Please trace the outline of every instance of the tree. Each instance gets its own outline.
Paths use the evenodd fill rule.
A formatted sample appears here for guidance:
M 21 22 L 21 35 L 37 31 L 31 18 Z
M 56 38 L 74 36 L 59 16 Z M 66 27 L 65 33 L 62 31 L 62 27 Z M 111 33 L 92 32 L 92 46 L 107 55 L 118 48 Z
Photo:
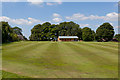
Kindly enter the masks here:
M 71 21 L 69 22 L 63 22 L 58 25 L 52 24 L 48 22 L 43 23 L 42 25 L 40 24 L 34 26 L 32 30 L 31 28 L 31 34 L 29 38 L 31 39 L 29 40 L 38 41 L 44 41 L 57 40 L 58 36 L 78 36 L 80 40 L 81 38 L 82 40 L 82 31 L 78 24 L 75 23 Z
M 94 30 L 92 30 L 92 34 L 94 38 L 92 39 L 95 40 L 96 40 L 96 34 Z
M 78 33 L 79 25 L 71 21 L 69 22 L 63 22 L 58 25 L 58 27 L 59 33 L 58 31 L 59 36 L 77 36 L 78 35 L 77 31 Z
M 30 40 L 39 41 L 47 41 L 53 39 L 51 40 L 55 40 L 56 39 L 58 34 L 57 33 L 57 25 L 53 24 L 52 26 L 51 23 L 47 22 L 43 23 L 41 26 L 41 24 L 35 25 L 31 31 L 31 35 L 30 38 L 29 36 Z
M 32 30 L 31 28 L 31 36 L 29 37 L 31 41 L 32 40 L 37 41 L 42 40 L 42 37 L 43 29 L 41 25 L 42 24 L 37 24 L 39 25 L 35 25 L 33 28 Z
M 93 41 L 94 39 L 94 37 L 93 32 L 90 28 L 86 27 L 82 29 L 82 39 L 85 41 Z
M 9 24 L 7 23 L 9 22 L 0 22 L 2 25 L 0 25 L 2 29 L 2 41 L 3 43 L 6 42 L 12 41 L 12 39 L 10 35 L 13 31 Z
M 58 35 L 58 31 L 57 27 L 58 25 L 53 24 L 49 26 L 49 30 L 48 35 L 49 40 L 57 40 Z
M 14 35 L 14 37 L 16 37 L 17 38 L 18 37 L 18 40 L 27 40 L 27 38 L 25 36 L 23 36 L 23 34 L 22 34 L 22 29 L 18 27 L 13 27 L 12 29 L 13 29 L 13 33 L 17 35 Z M 15 41 L 17 40 L 14 39 Z M 18 36 L 16 37 L 16 36 Z
M 14 27 L 12 28 L 14 32 L 14 33 L 18 35 L 22 35 L 22 29 L 18 27 Z
M 119 41 L 120 41 L 120 34 L 116 34 L 114 37 Z
M 12 33 L 10 35 L 10 42 L 19 41 L 20 40 L 18 36 L 16 35 L 18 34 Z
M 104 23 L 99 27 L 97 28 L 96 33 L 96 40 L 99 41 L 109 41 L 113 38 L 114 34 L 114 30 L 112 25 L 108 23 Z
M 105 23 L 99 27 L 96 31 L 96 33 L 92 30 L 90 28 L 86 27 L 82 29 L 79 26 L 79 25 L 71 21 L 69 22 L 63 22 L 58 25 L 52 24 L 48 22 L 43 23 L 42 25 L 40 24 L 34 26 L 32 30 L 31 28 L 31 34 L 29 38 L 31 39 L 29 40 L 38 41 L 46 41 L 55 40 L 59 37 L 57 36 L 78 36 L 79 38 L 79 40 L 90 41 L 92 41 L 96 39 L 98 41 L 107 41 L 111 40 L 114 34 L 114 30 L 112 26 L 108 23 Z
M 77 35 L 80 41 L 81 39 L 82 41 L 82 30 L 83 29 L 79 28 L 77 34 Z
M 2 34 L 2 41 L 3 43 L 7 42 L 11 42 L 18 41 L 20 40 L 18 36 L 18 34 L 21 34 L 23 36 L 21 32 L 23 30 L 17 27 L 12 28 L 8 23 L 9 22 L 6 22 L 2 21 L 1 23 L 0 21 L 1 26 L 0 24 L 0 30 Z

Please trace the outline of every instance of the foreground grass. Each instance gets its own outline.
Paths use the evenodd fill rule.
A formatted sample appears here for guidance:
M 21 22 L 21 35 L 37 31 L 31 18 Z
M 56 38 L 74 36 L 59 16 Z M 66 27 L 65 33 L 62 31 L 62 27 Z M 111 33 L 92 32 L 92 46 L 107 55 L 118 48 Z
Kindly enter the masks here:
M 2 72 L 2 78 L 27 78 L 29 77 L 22 76 L 14 73 L 3 71 Z
M 35 42 L 30 41 L 26 42 L 16 42 L 8 44 L 3 44 L 3 49 L 2 47 L 3 53 L 3 70 L 9 72 L 17 74 L 23 76 L 28 76 L 34 78 L 114 78 L 118 77 L 118 43 L 112 42 Z M 12 76 L 13 78 L 16 76 Z

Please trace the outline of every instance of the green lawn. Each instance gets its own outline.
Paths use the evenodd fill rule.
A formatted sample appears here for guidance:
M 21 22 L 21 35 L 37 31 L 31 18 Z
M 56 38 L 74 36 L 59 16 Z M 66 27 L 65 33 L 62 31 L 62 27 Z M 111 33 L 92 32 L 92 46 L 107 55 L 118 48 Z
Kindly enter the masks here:
M 3 64 L 2 62 L 3 68 L 1 68 L 5 71 L 15 74 L 23 76 L 26 76 L 34 78 L 117 78 L 118 76 L 118 43 L 114 42 L 46 42 L 38 41 L 33 42 L 31 41 L 27 41 L 25 42 L 16 42 L 7 44 L 3 44 L 2 48 L 3 52 L 2 57 L 3 55 Z M 9 75 L 5 77 L 12 78 Z M 12 76 L 13 78 L 16 76 Z
M 27 78 L 29 77 L 22 76 L 14 73 L 3 71 L 2 72 L 2 78 Z

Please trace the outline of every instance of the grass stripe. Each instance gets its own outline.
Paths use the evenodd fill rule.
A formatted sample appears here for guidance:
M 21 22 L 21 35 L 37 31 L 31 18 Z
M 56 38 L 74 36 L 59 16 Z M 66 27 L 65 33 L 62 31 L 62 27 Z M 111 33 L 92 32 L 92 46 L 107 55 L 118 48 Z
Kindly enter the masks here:
M 4 48 L 11 49 L 14 47 L 16 48 L 24 45 L 30 44 L 30 43 L 26 41 L 24 42 L 20 41 L 22 42 L 16 42 L 5 44 L 2 45 L 4 50 Z
M 102 43 L 96 43 L 94 44 L 90 42 L 89 43 L 81 42 L 44 42 L 34 41 L 36 42 L 29 41 L 31 42 L 26 42 L 14 43 L 7 45 L 7 44 L 2 46 L 4 47 L 3 51 L 3 70 L 14 73 L 24 76 L 26 76 L 34 78 L 75 78 L 109 78 L 107 77 L 112 78 L 117 77 L 118 72 L 117 67 L 117 52 L 116 47 L 112 48 L 116 50 L 110 51 L 110 49 L 113 47 L 109 46 L 108 48 L 109 43 L 105 43 L 104 47 L 108 47 L 106 48 L 104 48 L 105 50 L 101 47 Z M 115 44 L 113 46 L 118 45 L 115 43 Z M 22 46 L 21 45 L 21 44 L 26 44 Z M 110 43 L 111 45 L 113 44 L 111 43 Z
M 51 72 L 52 73 L 52 75 L 55 75 L 57 78 L 60 78 L 61 77 L 61 75 L 63 76 L 66 76 L 69 77 L 69 75 L 63 72 L 62 68 L 64 65 L 63 61 L 61 60 L 61 57 L 59 51 L 58 43 L 51 43 L 45 53 L 43 53 L 44 55 L 42 55 L 42 61 L 44 64 L 41 64 L 44 65 L 44 67 L 46 67 L 47 69 L 52 69 L 53 71 Z M 56 70 L 59 70 L 59 71 L 57 71 L 58 73 L 56 73 Z M 64 75 L 62 75 L 63 73 Z M 48 52 L 49 52 L 49 53 Z M 61 74 L 61 75 L 60 74 Z
M 103 57 L 103 55 L 99 55 L 97 54 L 97 51 L 95 51 L 95 49 L 92 49 L 92 47 L 91 48 L 89 46 L 83 45 L 81 46 L 77 44 L 73 44 L 73 43 L 67 44 L 69 47 L 71 47 L 72 49 L 75 49 L 76 51 L 78 51 L 82 53 L 80 55 L 86 56 L 84 56 L 91 60 L 94 62 L 98 61 L 97 63 L 104 63 L 104 64 L 108 64 L 108 62 L 110 61 L 109 59 L 107 59 L 106 57 Z M 116 62 L 114 62 L 113 60 L 111 60 L 111 63 L 114 63 L 115 64 L 117 63 L 117 60 L 115 60 Z M 82 48 L 81 50 L 80 48 Z M 97 58 L 96 60 L 95 58 Z M 79 48 L 79 47 L 81 47 Z M 78 46 L 79 46 L 79 47 Z M 116 57 L 115 57 L 116 58 Z M 113 61 L 113 62 L 112 62 Z
M 80 46 L 81 45 L 84 49 L 92 53 L 94 53 L 94 55 L 97 55 L 102 57 L 106 59 L 108 59 L 108 63 L 109 61 L 117 63 L 118 61 L 118 51 L 113 51 L 115 52 L 111 51 L 111 52 L 108 50 L 104 50 L 104 47 L 103 49 L 92 45 L 90 45 L 86 43 L 80 43 L 76 45 Z
M 118 43 L 114 45 L 113 44 L 111 44 L 108 42 L 109 44 L 106 43 L 102 43 L 102 42 L 94 42 L 94 43 L 92 43 L 92 44 L 97 44 L 97 45 L 106 46 L 106 47 L 118 48 Z M 90 44 L 91 44 L 91 43 Z
M 109 71 L 113 72 L 113 70 L 106 69 L 106 68 L 101 65 L 104 65 L 105 64 L 110 67 L 112 64 L 113 66 L 113 68 L 117 68 L 111 63 L 111 64 L 107 64 L 109 63 L 105 60 L 107 59 L 102 59 L 102 58 L 96 55 L 94 55 L 90 52 L 88 50 L 85 54 L 85 50 L 84 51 L 82 47 L 84 46 L 82 44 L 81 50 L 79 47 L 75 47 L 77 46 L 71 43 L 66 43 L 64 44 L 72 48 L 71 49 L 71 50 L 75 49 L 73 50 L 77 52 L 84 57 L 85 57 L 90 60 L 86 60 L 87 62 L 90 61 L 94 62 L 96 65 L 93 66 L 95 67 L 99 66 L 99 71 L 101 69 L 101 71 L 106 71 L 106 72 Z M 91 67 L 89 66 L 88 69 L 89 69 L 89 67 L 91 68 L 92 68 L 92 64 Z M 88 73 L 89 75 L 92 73 Z M 84 53 L 82 52 L 83 50 L 84 52 Z M 91 53 L 92 55 L 93 56 L 90 55 Z M 101 68 L 102 66 L 104 68 Z M 78 62 L 80 62 L 79 60 Z M 83 70 L 85 70 L 84 68 Z M 92 70 L 94 70 L 93 68 Z M 103 73 L 105 72 L 101 72 Z M 102 75 L 101 73 L 100 75 Z M 75 53 L 74 52 L 74 54 L 75 54 Z M 97 59 L 96 60 L 96 58 L 97 58 Z M 83 60 L 83 59 L 82 58 L 82 60 Z M 102 60 L 103 60 L 103 61 L 102 62 Z M 105 63 L 105 61 L 106 61 L 106 62 Z M 98 65 L 98 63 L 99 63 L 99 64 Z M 117 72 L 117 71 L 116 70 L 116 72 Z
M 89 66 L 93 65 L 93 62 L 92 62 L 86 58 L 82 56 L 79 55 L 79 52 L 77 52 L 69 47 L 70 46 L 65 45 L 65 43 L 61 43 L 59 44 L 61 48 L 61 52 L 63 57 L 62 59 L 63 59 L 67 66 L 68 67 L 64 69 L 66 69 L 65 72 L 68 72 L 66 73 L 73 75 L 71 74 L 75 74 L 71 77 L 76 77 L 80 78 L 82 75 L 86 75 L 88 70 L 89 70 L 89 68 L 85 66 Z M 94 68 L 96 66 L 92 66 L 94 70 Z M 80 67 L 80 69 L 76 69 L 79 67 Z
M 91 45 L 86 43 L 78 43 L 78 45 L 83 45 L 84 46 L 85 44 L 86 48 L 87 49 L 98 54 L 99 52 L 99 55 L 104 55 L 106 59 L 107 58 L 109 57 L 109 59 L 112 59 L 117 61 L 118 60 L 117 55 L 118 57 L 118 50 L 113 50 L 115 51 L 111 50 L 106 50 L 105 48 L 99 47 L 95 45 Z
M 17 61 L 16 61 L 16 58 L 14 58 L 14 56 L 11 56 L 11 59 L 8 59 L 9 61 L 8 62 L 12 62 L 13 65 L 15 63 L 16 64 L 16 63 L 20 63 L 22 65 L 25 64 L 22 68 L 24 68 L 25 65 L 29 65 L 33 67 L 32 65 L 36 66 L 35 64 L 37 63 L 34 59 L 34 58 L 32 58 L 31 57 L 29 58 L 29 56 L 27 55 L 26 54 L 29 54 L 31 52 L 31 53 L 34 52 L 37 49 L 38 50 L 38 48 L 40 48 L 41 44 L 43 45 L 44 43 L 35 43 L 36 45 L 27 47 L 26 51 L 23 52 L 20 52 L 18 54 L 19 57 L 17 58 Z M 21 56 L 25 54 L 26 56 L 23 57 L 20 57 Z M 25 68 L 29 69 L 29 66 Z M 19 69 L 18 71 L 22 72 Z M 36 52 L 32 54 L 36 54 Z M 30 47 L 32 47 L 32 50 L 31 49 Z M 42 47 L 45 47 L 46 45 Z M 31 64 L 31 63 L 34 63 L 34 64 Z M 5 61 L 7 61 L 4 59 Z M 41 51 L 40 49 L 39 50 Z M 5 65 L 2 65 L 5 66 Z M 17 67 L 16 68 L 17 69 Z M 42 48 L 43 49 L 43 48 Z M 27 49 L 28 49 L 28 50 Z M 30 50 L 29 49 L 30 49 Z M 34 50 L 35 49 L 35 50 Z M 33 51 L 32 50 L 33 50 Z M 31 54 L 30 55 L 31 55 Z M 39 55 L 38 55 L 39 56 Z M 36 58 L 35 58 L 36 59 Z M 13 59 L 13 60 L 12 59 Z M 5 63 L 4 63 L 5 64 Z M 8 63 L 7 63 L 8 64 Z M 30 64 L 31 64 L 31 65 Z M 13 69 L 14 70 L 14 69 Z
M 107 45 L 101 44 L 96 44 L 98 43 L 94 44 L 96 43 L 92 44 L 94 43 L 82 42 L 84 43 L 88 45 L 89 45 L 101 48 L 104 50 L 111 51 L 109 50 L 114 51 L 118 51 L 118 46 L 116 47 L 111 47 Z

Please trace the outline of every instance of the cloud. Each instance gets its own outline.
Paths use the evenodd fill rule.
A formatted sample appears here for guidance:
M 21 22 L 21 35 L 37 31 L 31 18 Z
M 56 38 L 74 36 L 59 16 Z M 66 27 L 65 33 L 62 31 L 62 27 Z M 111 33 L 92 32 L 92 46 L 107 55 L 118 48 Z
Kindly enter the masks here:
M 81 28 L 82 27 L 89 27 L 91 25 L 87 24 L 79 24 Z
M 62 0 L 53 0 L 53 2 L 56 2 L 58 4 L 62 4 Z
M 52 18 L 53 22 L 59 22 L 63 20 L 60 18 L 53 18 L 53 20 Z
M 0 16 L 0 21 L 5 21 L 11 23 L 9 24 L 18 25 L 26 25 L 30 26 L 36 24 L 41 24 L 45 22 L 55 22 L 56 23 L 62 21 L 62 19 L 57 17 L 54 18 L 50 21 L 41 21 L 41 20 L 29 17 L 26 19 L 21 18 L 19 19 L 14 19 L 9 17 L 3 16 L 1 18 Z
M 46 3 L 44 4 L 50 6 L 57 5 L 61 5 L 62 3 L 62 1 L 60 0 L 45 0 L 47 1 L 43 0 L 0 0 L 0 1 L 5 2 L 27 2 L 33 5 L 41 6 L 41 4 L 43 8 L 43 3 Z
M 101 17 L 96 15 L 85 16 L 84 14 L 76 13 L 76 14 L 71 15 L 73 16 L 67 16 L 66 19 L 71 20 L 86 20 L 91 19 L 89 20 L 102 19 L 103 17 L 102 15 Z
M 0 17 L 0 21 L 6 21 L 12 24 L 23 25 L 32 25 L 38 23 L 43 23 L 41 21 L 37 19 L 31 18 L 30 17 L 26 19 L 13 19 L 5 16 L 1 16 L 3 17 Z
M 27 2 L 29 2 L 34 5 L 41 5 L 46 1 L 42 0 L 27 0 Z M 56 5 L 60 4 L 58 5 L 62 4 L 61 0 L 53 0 L 53 2 L 46 2 L 45 4 L 49 6 Z
M 101 19 L 107 21 L 118 21 L 118 13 L 114 12 L 110 13 L 109 13 L 104 16 L 100 16 L 96 15 L 84 16 L 86 15 L 78 13 L 71 15 L 73 16 L 66 16 L 66 19 L 71 20 L 77 20 L 75 21 L 84 20 L 96 20 Z
M 34 5 L 39 5 L 43 4 L 43 0 L 26 0 L 29 2 Z
M 61 15 L 57 13 L 53 13 L 53 17 L 52 22 L 58 22 L 62 21 Z
M 113 21 L 118 21 L 118 13 L 114 12 L 110 13 L 109 13 L 105 16 L 104 20 Z
M 51 6 L 55 4 L 53 3 L 47 2 L 46 5 L 47 5 Z
M 48 2 L 45 4 L 49 6 L 58 5 L 59 3 L 59 5 L 63 3 L 57 2 Z
M 53 17 L 61 17 L 59 14 L 55 13 L 53 13 Z
M 21 0 L 1 0 L 2 2 L 20 2 Z M 23 0 L 22 1 L 23 1 Z

